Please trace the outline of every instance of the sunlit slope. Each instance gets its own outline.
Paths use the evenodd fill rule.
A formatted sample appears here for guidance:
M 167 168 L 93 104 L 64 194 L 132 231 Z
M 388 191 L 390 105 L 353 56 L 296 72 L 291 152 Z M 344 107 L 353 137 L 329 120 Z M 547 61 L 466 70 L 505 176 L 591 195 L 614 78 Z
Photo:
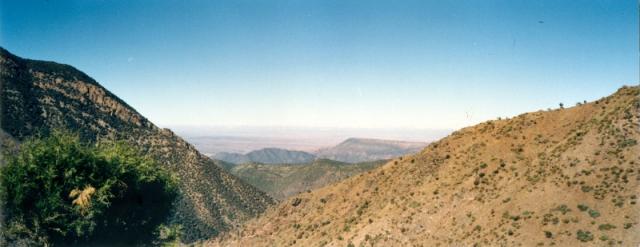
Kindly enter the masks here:
M 347 246 L 350 242 L 357 246 L 445 246 L 456 245 L 551 246 L 591 246 L 610 245 L 639 246 L 640 237 L 638 196 L 640 192 L 640 160 L 639 129 L 640 91 L 638 87 L 624 87 L 611 96 L 572 108 L 528 113 L 506 120 L 490 121 L 460 130 L 441 140 L 431 144 L 418 154 L 391 161 L 382 167 L 324 188 L 290 198 L 249 223 L 242 230 L 207 243 L 213 245 L 238 246 Z

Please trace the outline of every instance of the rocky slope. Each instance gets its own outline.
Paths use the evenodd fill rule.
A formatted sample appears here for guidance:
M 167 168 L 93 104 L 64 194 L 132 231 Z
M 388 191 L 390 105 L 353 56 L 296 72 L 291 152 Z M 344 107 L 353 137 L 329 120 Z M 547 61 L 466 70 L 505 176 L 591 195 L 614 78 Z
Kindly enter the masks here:
M 638 246 L 640 242 L 640 208 L 638 201 L 640 190 L 640 116 L 640 87 L 624 87 L 611 96 L 572 108 L 528 113 L 506 120 L 490 121 L 462 129 L 439 141 L 432 143 L 418 154 L 396 159 L 377 169 L 309 193 L 300 194 L 270 209 L 260 217 L 249 222 L 243 229 L 207 243 L 211 245 L 238 246 L 345 246 L 351 243 L 355 246 L 475 246 L 594 246 L 607 245 Z
M 323 159 L 319 159 L 311 163 L 299 164 L 282 164 L 278 165 L 268 164 L 242 164 L 224 167 L 231 173 L 239 177 L 244 181 L 265 192 L 274 198 L 280 200 L 284 199 L 296 194 L 324 186 L 378 167 L 387 162 L 385 161 L 377 161 L 352 164 Z
M 416 142 L 411 142 L 361 138 L 350 138 L 333 147 L 322 149 L 316 152 L 316 156 L 320 158 L 329 159 L 343 162 L 352 163 L 389 159 L 408 154 L 416 153 L 424 148 L 428 143 Z
M 269 196 L 222 170 L 212 160 L 196 151 L 194 147 L 167 129 L 158 128 L 128 105 L 85 74 L 68 65 L 19 58 L 0 48 L 1 113 L 0 117 L 2 130 L 18 141 L 40 133 L 45 133 L 56 128 L 78 131 L 85 140 L 94 141 L 100 138 L 112 138 L 123 139 L 140 148 L 149 155 L 178 174 L 181 184 L 181 197 L 176 203 L 176 211 L 171 221 L 184 225 L 184 240 L 188 242 L 203 238 L 214 236 L 218 233 L 232 228 L 263 211 L 273 200 Z
M 212 158 L 236 164 L 241 164 L 251 162 L 265 164 L 292 164 L 312 162 L 316 157 L 312 154 L 306 152 L 282 149 L 278 148 L 265 148 L 252 151 L 246 154 L 232 153 L 221 152 L 213 156 Z

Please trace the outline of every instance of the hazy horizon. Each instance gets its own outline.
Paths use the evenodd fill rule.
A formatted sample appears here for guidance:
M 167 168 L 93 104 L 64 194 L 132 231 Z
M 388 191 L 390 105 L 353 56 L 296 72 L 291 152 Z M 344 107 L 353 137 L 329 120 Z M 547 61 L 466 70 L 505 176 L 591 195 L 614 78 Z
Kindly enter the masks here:
M 222 152 L 245 153 L 264 148 L 278 148 L 310 152 L 337 145 L 349 138 L 363 138 L 428 143 L 439 139 L 454 131 L 449 129 L 375 128 L 334 128 L 290 127 L 237 126 L 233 127 L 215 126 L 168 126 L 173 131 L 195 145 L 198 150 L 208 155 Z
M 155 1 L 153 5 L 130 1 L 29 1 L 3 1 L 0 5 L 0 45 L 19 56 L 70 64 L 91 76 L 159 126 L 281 126 L 347 128 L 457 129 L 487 120 L 548 108 L 556 108 L 561 101 L 567 106 L 586 100 L 590 101 L 612 93 L 621 85 L 638 83 L 637 1 L 472 1 L 456 2 L 430 1 L 283 1 L 269 2 L 239 1 L 191 2 Z

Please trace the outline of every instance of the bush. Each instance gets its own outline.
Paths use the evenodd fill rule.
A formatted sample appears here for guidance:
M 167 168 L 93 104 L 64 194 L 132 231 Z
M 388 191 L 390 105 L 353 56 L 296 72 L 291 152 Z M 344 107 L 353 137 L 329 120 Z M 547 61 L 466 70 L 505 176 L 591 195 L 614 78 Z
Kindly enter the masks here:
M 585 211 L 589 209 L 588 206 L 587 206 L 583 204 L 580 204 L 577 206 L 579 210 L 584 212 Z
M 617 228 L 613 225 L 609 224 L 602 224 L 600 225 L 599 225 L 598 229 L 601 230 L 609 230 Z
M 590 208 L 588 212 L 589 214 L 592 218 L 596 218 L 600 216 L 600 214 L 597 210 L 591 209 Z
M 156 233 L 154 244 L 158 246 L 169 247 L 180 246 L 180 242 L 182 233 L 182 229 L 181 225 L 166 225 L 162 224 L 158 227 L 158 231 Z
M 593 238 L 593 234 L 591 232 L 587 231 L 578 230 L 577 233 L 577 239 L 583 242 L 585 242 L 592 241 L 594 237 Z
M 555 211 L 559 211 L 564 215 L 572 210 L 567 206 L 568 205 L 563 204 L 554 209 Z
M 173 201 L 177 195 L 176 178 L 159 166 L 149 158 L 140 155 L 138 151 L 120 142 L 102 141 L 94 145 L 82 143 L 77 135 L 56 131 L 49 136 L 41 139 L 28 139 L 21 145 L 20 152 L 14 155 L 9 155 L 5 166 L 0 168 L 0 194 L 3 204 L 6 230 L 2 233 L 7 242 L 30 240 L 35 245 L 59 244 L 70 245 L 93 245 L 97 243 L 115 245 L 130 245 L 142 242 L 148 243 L 152 241 L 157 229 L 166 219 L 171 212 Z

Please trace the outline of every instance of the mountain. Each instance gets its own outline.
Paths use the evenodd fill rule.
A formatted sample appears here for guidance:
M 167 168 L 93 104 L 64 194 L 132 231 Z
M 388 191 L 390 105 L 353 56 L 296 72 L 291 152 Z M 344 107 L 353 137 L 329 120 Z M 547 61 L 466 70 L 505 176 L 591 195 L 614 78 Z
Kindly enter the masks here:
M 426 146 L 427 143 L 375 139 L 357 138 L 349 138 L 335 146 L 318 150 L 315 155 L 310 153 L 277 148 L 265 148 L 252 151 L 246 154 L 224 152 L 216 153 L 212 158 L 236 164 L 242 164 L 252 162 L 266 164 L 286 164 L 307 163 L 319 158 L 332 160 L 349 163 L 369 162 L 388 159 L 417 152 Z
M 1 130 L 19 142 L 31 136 L 57 129 L 67 129 L 78 132 L 85 141 L 94 141 L 101 138 L 115 138 L 124 140 L 137 147 L 177 174 L 180 181 L 180 198 L 175 202 L 176 209 L 171 221 L 182 224 L 184 231 L 183 240 L 187 242 L 214 236 L 223 231 L 231 229 L 248 219 L 262 212 L 275 201 L 269 196 L 219 168 L 216 162 L 201 154 L 191 145 L 167 129 L 160 129 L 135 110 L 84 73 L 70 66 L 51 62 L 39 61 L 20 58 L 0 48 L 1 115 Z
M 220 152 L 211 157 L 214 159 L 219 160 L 234 164 L 239 164 L 250 163 L 251 161 L 249 157 L 247 155 L 238 153 Z
M 285 164 L 306 163 L 311 162 L 315 159 L 314 155 L 306 152 L 300 151 L 295 151 L 276 148 L 265 148 L 263 149 L 257 150 L 247 153 L 247 157 L 254 162 L 266 164 Z
M 418 154 L 394 159 L 381 167 L 314 191 L 297 195 L 269 209 L 258 218 L 250 221 L 240 230 L 211 241 L 206 244 L 229 246 L 339 246 L 476 246 L 594 246 L 605 245 L 636 246 L 640 245 L 640 205 L 637 200 L 640 190 L 640 115 L 640 86 L 621 88 L 611 96 L 570 108 L 527 113 L 505 120 L 489 121 L 457 131 L 445 138 L 431 144 Z
M 306 163 L 311 162 L 316 159 L 314 155 L 306 152 L 289 150 L 277 148 L 262 148 L 264 149 L 255 150 L 250 152 L 245 155 L 237 153 L 220 152 L 213 156 L 214 159 L 220 160 L 236 164 L 240 164 L 252 162 L 266 164 L 289 164 Z
M 270 165 L 250 163 L 224 167 L 231 173 L 259 189 L 264 191 L 274 198 L 281 200 L 296 194 L 321 187 L 361 173 L 375 168 L 387 162 L 383 161 L 368 162 L 352 164 L 323 159 L 319 159 L 312 163 L 300 164 L 292 164 Z
M 348 163 L 368 162 L 389 159 L 404 155 L 418 152 L 428 144 L 426 143 L 376 139 L 356 138 L 349 138 L 333 147 L 321 149 L 314 154 L 301 151 L 295 151 L 277 148 L 265 148 L 252 151 L 246 154 L 227 152 L 220 152 L 215 154 L 212 158 L 236 164 L 252 163 L 273 164 L 287 164 L 308 163 L 318 158 L 333 160 Z
M 389 159 L 404 155 L 418 152 L 427 145 L 427 143 L 398 141 L 374 139 L 356 138 L 350 138 L 333 147 L 319 150 L 316 154 L 319 158 L 322 158 L 351 163 Z

